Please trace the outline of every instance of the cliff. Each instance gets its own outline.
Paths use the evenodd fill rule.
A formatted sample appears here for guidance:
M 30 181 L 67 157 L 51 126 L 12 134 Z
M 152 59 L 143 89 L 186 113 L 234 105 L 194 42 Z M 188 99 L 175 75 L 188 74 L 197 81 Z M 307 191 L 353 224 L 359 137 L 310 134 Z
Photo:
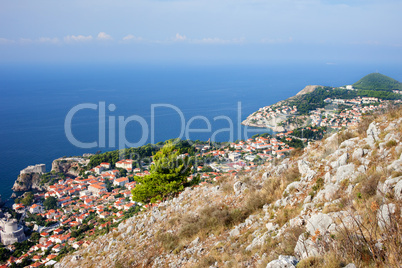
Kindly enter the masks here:
M 40 184 L 41 173 L 23 173 L 19 175 L 12 188 L 12 190 L 16 192 L 19 191 L 41 190 L 43 190 Z
M 298 96 L 306 94 L 313 92 L 316 88 L 320 87 L 322 86 L 316 85 L 309 85 L 307 86 L 302 90 L 297 93 L 296 96 Z
M 235 176 L 227 175 L 214 184 L 208 184 L 186 189 L 177 197 L 145 210 L 122 223 L 108 234 L 95 238 L 89 246 L 64 257 L 55 267 L 259 267 L 294 267 L 299 262 L 300 267 L 346 267 L 398 267 L 402 261 L 402 220 L 400 210 L 402 203 L 402 108 L 385 114 L 366 117 L 358 127 L 332 134 L 320 141 L 311 143 L 302 151 L 297 152 L 290 158 L 275 161 L 252 171 Z

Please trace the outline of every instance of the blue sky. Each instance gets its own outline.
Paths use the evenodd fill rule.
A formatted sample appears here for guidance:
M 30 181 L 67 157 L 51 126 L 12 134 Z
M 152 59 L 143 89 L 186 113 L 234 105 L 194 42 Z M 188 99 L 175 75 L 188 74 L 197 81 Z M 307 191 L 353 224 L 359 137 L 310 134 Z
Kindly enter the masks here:
M 263 62 L 318 61 L 334 64 L 347 61 L 397 63 L 402 61 L 402 36 L 399 29 L 402 24 L 402 1 L 396 0 L 252 0 L 134 0 L 130 1 L 82 0 L 34 1 L 28 0 L 10 1 L 0 0 L 0 63 L 19 62 L 177 62 Z

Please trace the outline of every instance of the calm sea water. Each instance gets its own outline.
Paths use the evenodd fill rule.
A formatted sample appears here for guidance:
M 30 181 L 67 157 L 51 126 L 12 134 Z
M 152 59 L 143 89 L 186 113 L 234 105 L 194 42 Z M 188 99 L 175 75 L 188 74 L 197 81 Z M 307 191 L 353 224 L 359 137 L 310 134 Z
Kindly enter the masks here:
M 402 66 L 376 65 L 341 65 L 309 64 L 223 66 L 150 66 L 104 65 L 95 65 L 30 65 L 0 66 L 0 193 L 6 200 L 11 194 L 11 188 L 21 169 L 29 165 L 45 163 L 50 171 L 52 161 L 58 157 L 76 155 L 90 152 L 114 150 L 118 145 L 119 130 L 115 131 L 115 146 L 110 147 L 111 141 L 108 126 L 106 130 L 106 147 L 85 149 L 74 146 L 66 138 L 64 126 L 66 116 L 71 109 L 77 105 L 87 103 L 98 105 L 104 101 L 107 108 L 112 103 L 116 109 L 112 111 L 105 109 L 107 127 L 110 119 L 115 120 L 117 128 L 119 124 L 118 117 L 138 116 L 144 119 L 150 132 L 151 120 L 151 104 L 167 104 L 177 107 L 183 114 L 186 125 L 195 116 L 203 116 L 211 123 L 211 131 L 207 133 L 190 133 L 190 139 L 208 140 L 213 132 L 231 127 L 227 119 L 213 120 L 217 115 L 232 119 L 234 134 L 232 138 L 227 130 L 216 135 L 216 141 L 236 140 L 244 137 L 238 135 L 238 121 L 243 120 L 251 113 L 260 108 L 291 96 L 310 84 L 339 86 L 353 83 L 368 73 L 377 71 L 402 81 Z M 165 107 L 155 109 L 154 126 L 154 142 L 179 137 L 181 132 L 181 118 L 177 110 Z M 98 110 L 84 109 L 76 113 L 72 121 L 72 132 L 77 139 L 83 142 L 97 141 L 99 135 Z M 129 142 L 139 142 L 142 136 L 143 128 L 138 122 L 127 123 L 124 134 Z M 191 123 L 192 128 L 207 128 L 205 121 L 198 119 Z M 238 107 L 241 102 L 241 118 L 238 117 Z M 150 142 L 150 133 L 145 138 Z

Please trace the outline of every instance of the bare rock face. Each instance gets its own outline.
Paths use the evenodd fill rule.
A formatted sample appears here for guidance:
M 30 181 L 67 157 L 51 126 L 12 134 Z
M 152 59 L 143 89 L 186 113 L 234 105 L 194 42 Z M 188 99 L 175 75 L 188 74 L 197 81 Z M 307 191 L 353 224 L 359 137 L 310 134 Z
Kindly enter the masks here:
M 391 203 L 389 204 L 382 205 L 377 213 L 377 215 L 378 225 L 383 229 L 387 228 L 391 223 L 391 219 L 393 214 L 396 212 L 396 208 L 395 204 Z
M 266 268 L 292 268 L 297 266 L 298 261 L 295 257 L 291 256 L 280 255 L 278 258 L 279 259 L 274 260 L 267 264 Z
M 315 171 L 311 170 L 310 168 L 310 164 L 308 161 L 304 160 L 299 160 L 298 163 L 298 167 L 299 171 L 302 176 L 302 181 L 310 181 L 314 176 L 316 174 Z
M 338 182 L 340 182 L 345 179 L 350 179 L 354 173 L 355 171 L 355 165 L 352 163 L 342 166 L 340 166 L 337 170 L 335 175 L 337 183 Z
M 39 184 L 40 182 L 41 174 L 37 173 L 24 173 L 19 175 L 12 188 L 13 191 L 21 191 L 38 190 L 42 190 L 42 188 Z
M 396 185 L 394 188 L 395 194 L 395 198 L 398 200 L 402 200 L 402 180 L 400 180 Z
M 245 189 L 247 189 L 246 185 L 243 183 L 239 181 L 235 183 L 233 187 L 234 189 L 234 191 L 236 195 L 240 195 Z
M 328 233 L 336 231 L 336 225 L 328 214 L 318 213 L 311 216 L 307 221 L 306 228 L 307 232 L 311 235 L 316 234 L 316 233 L 322 235 L 324 240 L 327 237 Z M 320 246 L 313 240 L 311 236 L 307 237 L 302 233 L 299 238 L 295 247 L 294 252 L 302 259 L 306 258 L 310 256 L 317 256 L 322 254 L 322 250 Z
M 366 140 L 368 144 L 372 147 L 376 144 L 374 143 L 379 140 L 379 137 L 380 131 L 375 122 L 372 122 L 367 130 L 367 136 Z
M 320 213 L 318 213 L 314 215 L 307 221 L 306 230 L 312 234 L 317 230 L 322 234 L 326 233 L 328 231 L 335 231 L 335 225 L 331 217 L 326 214 Z
M 307 86 L 302 90 L 297 93 L 296 96 L 298 96 L 306 94 L 313 92 L 316 88 L 320 87 L 322 86 L 316 85 L 309 85 Z

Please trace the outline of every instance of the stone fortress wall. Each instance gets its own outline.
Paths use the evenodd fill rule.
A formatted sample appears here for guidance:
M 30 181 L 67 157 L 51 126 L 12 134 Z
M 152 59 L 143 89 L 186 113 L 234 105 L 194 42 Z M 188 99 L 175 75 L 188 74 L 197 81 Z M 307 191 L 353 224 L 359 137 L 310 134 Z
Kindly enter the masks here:
M 46 168 L 45 164 L 38 164 L 34 166 L 29 166 L 26 168 L 20 171 L 20 175 L 22 174 L 33 173 L 37 173 L 41 174 L 46 172 Z
M 9 245 L 13 244 L 17 242 L 22 242 L 27 239 L 26 238 L 23 230 L 23 226 L 18 224 L 17 220 L 15 219 L 8 220 L 6 219 L 2 219 L 1 221 L 0 219 L 0 223 L 1 231 L 0 229 L 1 242 L 5 245 Z

